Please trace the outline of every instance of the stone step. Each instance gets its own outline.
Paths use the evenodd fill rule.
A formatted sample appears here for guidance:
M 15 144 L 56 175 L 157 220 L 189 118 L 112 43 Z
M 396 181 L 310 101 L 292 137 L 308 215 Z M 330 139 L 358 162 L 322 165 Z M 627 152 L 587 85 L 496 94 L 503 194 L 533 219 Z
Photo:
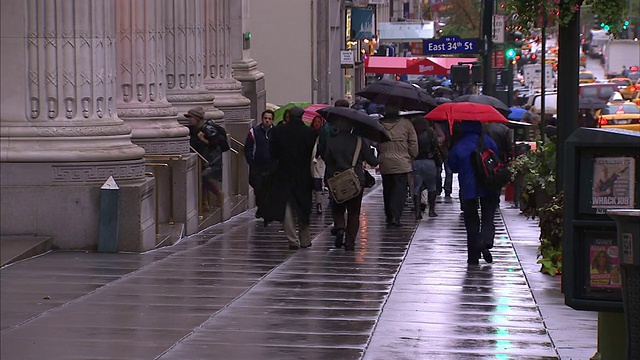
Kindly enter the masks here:
M 44 253 L 52 249 L 53 245 L 52 237 L 48 236 L 28 235 L 0 235 L 0 266 L 4 266 L 8 264 Z

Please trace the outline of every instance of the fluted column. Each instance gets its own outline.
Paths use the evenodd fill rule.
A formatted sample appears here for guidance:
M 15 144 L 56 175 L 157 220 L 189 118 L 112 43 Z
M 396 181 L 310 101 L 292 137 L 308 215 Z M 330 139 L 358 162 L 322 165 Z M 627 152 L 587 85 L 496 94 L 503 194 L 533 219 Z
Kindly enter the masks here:
M 205 54 L 204 34 L 205 28 L 205 0 L 165 0 L 165 21 L 167 97 L 168 101 L 178 109 L 179 118 L 183 123 L 187 124 L 184 114 L 191 108 L 195 106 L 203 106 L 206 112 L 206 119 L 221 119 L 224 114 L 213 106 L 214 94 L 204 88 L 205 64 L 204 66 Z
M 2 80 L 0 84 L 2 94 L 0 157 L 1 162 L 35 162 L 100 161 L 141 159 L 144 151 L 131 143 L 131 130 L 116 114 L 115 92 L 115 37 L 113 1 L 84 1 L 76 4 L 72 1 L 29 0 L 25 1 L 2 1 Z M 143 176 L 143 165 L 138 161 L 130 172 L 139 178 Z
M 132 251 L 146 250 L 155 246 L 153 201 L 154 181 L 145 177 L 144 150 L 132 143 L 131 128 L 117 115 L 115 0 L 1 0 L 0 5 L 0 80 L 0 162 L 1 234 L 36 234 L 51 237 L 55 246 L 64 249 L 93 249 L 97 248 L 100 211 L 100 187 L 110 176 L 114 177 L 120 188 L 119 250 Z
M 261 112 L 266 109 L 266 93 L 264 77 L 264 73 L 260 72 L 257 67 L 257 62 L 251 58 L 250 47 L 245 49 L 242 45 L 243 43 L 243 34 L 250 33 L 249 8 L 249 0 L 236 0 L 231 3 L 231 40 L 234 45 L 231 49 L 233 77 L 242 83 L 242 94 L 251 100 L 250 113 L 250 118 L 259 120 Z
M 164 2 L 152 0 L 116 0 L 116 14 L 118 78 L 117 99 L 119 117 L 132 127 L 133 141 L 145 149 L 147 154 L 183 154 L 189 152 L 188 129 L 177 122 L 177 109 L 169 103 L 166 97 L 165 56 Z
M 208 0 L 205 4 L 205 20 L 206 24 L 205 39 L 205 63 L 206 67 L 205 88 L 215 94 L 214 105 L 225 112 L 225 121 L 246 121 L 250 119 L 249 106 L 251 101 L 242 95 L 242 84 L 233 77 L 231 54 L 231 0 Z

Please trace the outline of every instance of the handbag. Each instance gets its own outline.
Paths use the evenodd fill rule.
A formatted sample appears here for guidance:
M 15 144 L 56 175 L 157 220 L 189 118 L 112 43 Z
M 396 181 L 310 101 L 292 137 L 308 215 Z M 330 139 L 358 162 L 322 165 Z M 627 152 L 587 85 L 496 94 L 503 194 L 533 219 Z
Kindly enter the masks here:
M 364 171 L 364 179 L 365 177 L 364 186 L 366 188 L 372 188 L 375 184 L 376 181 L 375 178 L 371 175 L 369 171 L 365 170 Z
M 335 173 L 331 178 L 327 179 L 327 183 L 331 193 L 336 203 L 340 204 L 354 198 L 360 194 L 362 190 L 362 186 L 360 180 L 355 171 L 355 166 L 360 153 L 362 139 L 358 137 L 355 151 L 353 157 L 351 167 L 344 171 Z

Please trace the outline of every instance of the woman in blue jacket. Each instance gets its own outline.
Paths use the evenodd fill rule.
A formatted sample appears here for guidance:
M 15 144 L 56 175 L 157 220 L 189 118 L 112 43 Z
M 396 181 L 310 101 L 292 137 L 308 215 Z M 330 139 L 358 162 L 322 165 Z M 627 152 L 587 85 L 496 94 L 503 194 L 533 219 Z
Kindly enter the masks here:
M 467 237 L 468 258 L 466 263 L 477 265 L 481 254 L 485 261 L 490 264 L 493 260 L 490 250 L 493 246 L 495 232 L 494 215 L 499 203 L 499 192 L 494 191 L 483 188 L 477 180 L 471 161 L 471 154 L 475 150 L 479 137 L 482 133 L 482 123 L 473 121 L 463 121 L 461 124 L 462 136 L 454 145 L 449 154 L 449 165 L 453 173 L 458 173 L 458 180 L 462 196 L 461 200 Z M 495 142 L 488 135 L 483 135 L 485 145 L 500 156 Z M 478 202 L 480 203 L 481 215 L 478 214 Z

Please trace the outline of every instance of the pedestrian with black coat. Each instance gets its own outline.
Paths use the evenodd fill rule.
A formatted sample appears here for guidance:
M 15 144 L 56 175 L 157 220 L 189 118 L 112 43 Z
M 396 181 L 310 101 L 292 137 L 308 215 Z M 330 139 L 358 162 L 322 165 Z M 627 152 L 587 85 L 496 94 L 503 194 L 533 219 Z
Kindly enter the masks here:
M 458 174 L 459 185 L 462 195 L 462 208 L 467 236 L 468 264 L 475 265 L 479 264 L 479 259 L 481 255 L 488 264 L 494 261 L 489 249 L 493 248 L 495 232 L 494 216 L 499 203 L 499 192 L 486 189 L 480 185 L 473 167 L 471 157 L 477 145 L 479 137 L 483 136 L 484 144 L 500 156 L 497 146 L 493 140 L 487 135 L 483 135 L 482 123 L 471 121 L 462 121 L 460 128 L 463 136 L 455 144 L 449 153 L 449 164 L 453 172 Z M 478 203 L 480 203 L 481 216 L 478 213 Z
M 335 122 L 336 134 L 327 139 L 326 150 L 324 156 L 327 173 L 332 174 L 339 173 L 352 167 L 352 163 L 357 146 L 359 140 L 361 145 L 358 154 L 356 164 L 354 169 L 364 190 L 365 178 L 363 163 L 365 160 L 370 166 L 375 166 L 379 163 L 374 154 L 372 149 L 364 139 L 353 133 L 351 123 L 347 120 L 339 120 Z M 336 237 L 334 243 L 335 247 L 340 248 L 344 245 L 345 250 L 352 251 L 355 247 L 355 241 L 359 229 L 360 219 L 360 214 L 363 192 L 361 191 L 359 195 L 343 203 L 334 203 L 331 209 L 335 228 L 334 232 Z M 347 216 L 345 221 L 345 211 Z
M 269 140 L 270 134 L 274 128 L 273 122 L 275 113 L 271 110 L 264 110 L 261 116 L 262 122 L 250 129 L 245 140 L 244 151 L 245 158 L 249 167 L 249 183 L 254 190 L 256 205 L 257 209 L 256 214 L 256 218 L 263 217 L 262 212 L 266 199 L 266 188 L 268 185 L 269 178 L 275 166 L 275 162 L 271 155 L 269 147 Z M 265 227 L 269 222 L 265 221 Z
M 270 139 L 270 153 L 277 162 L 272 180 L 269 188 L 268 201 L 262 214 L 265 221 L 282 221 L 290 249 L 305 248 L 311 246 L 309 227 L 312 202 L 313 182 L 310 165 L 310 161 L 315 141 L 315 133 L 302 120 L 304 109 L 297 107 L 292 107 L 289 113 L 290 118 L 285 126 L 278 126 L 272 131 Z M 296 222 L 298 226 L 298 234 L 296 234 Z

